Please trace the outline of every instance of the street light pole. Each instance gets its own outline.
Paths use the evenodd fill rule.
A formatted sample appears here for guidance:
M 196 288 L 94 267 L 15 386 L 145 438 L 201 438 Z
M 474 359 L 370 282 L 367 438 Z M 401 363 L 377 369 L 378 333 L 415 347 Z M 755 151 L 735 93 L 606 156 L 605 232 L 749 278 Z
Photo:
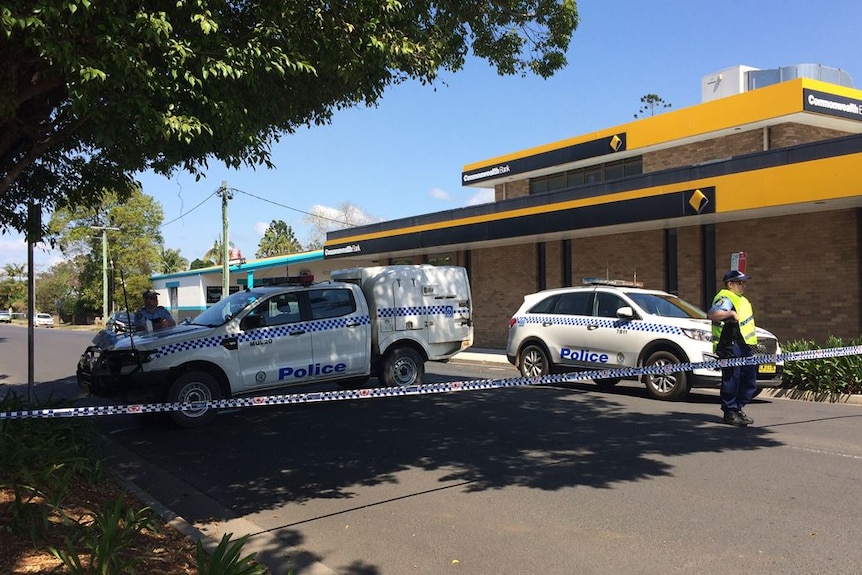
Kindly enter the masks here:
M 108 268 L 107 231 L 110 230 L 119 231 L 120 228 L 116 227 L 100 226 L 89 226 L 93 229 L 102 230 L 102 241 L 103 293 L 103 310 L 102 321 L 104 325 L 107 320 L 108 312 L 108 276 L 107 278 Z

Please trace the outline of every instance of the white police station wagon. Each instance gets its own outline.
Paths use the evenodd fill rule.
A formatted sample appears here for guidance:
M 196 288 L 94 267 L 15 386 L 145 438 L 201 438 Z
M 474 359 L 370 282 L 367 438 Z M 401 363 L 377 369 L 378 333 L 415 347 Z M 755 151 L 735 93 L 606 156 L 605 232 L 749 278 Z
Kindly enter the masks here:
M 507 358 L 527 378 L 562 372 L 703 362 L 717 359 L 712 350 L 711 324 L 703 310 L 668 292 L 646 289 L 611 280 L 582 286 L 546 290 L 525 296 L 523 304 L 509 322 Z M 697 369 L 692 372 L 640 376 L 649 394 L 654 399 L 673 400 L 682 398 L 694 387 L 719 387 L 721 378 L 719 369 Z M 781 365 L 763 364 L 758 366 L 758 388 L 781 385 Z M 779 354 L 780 350 L 777 338 L 765 329 L 757 328 L 758 346 L 754 354 Z M 594 380 L 601 387 L 610 387 L 620 382 L 619 378 Z

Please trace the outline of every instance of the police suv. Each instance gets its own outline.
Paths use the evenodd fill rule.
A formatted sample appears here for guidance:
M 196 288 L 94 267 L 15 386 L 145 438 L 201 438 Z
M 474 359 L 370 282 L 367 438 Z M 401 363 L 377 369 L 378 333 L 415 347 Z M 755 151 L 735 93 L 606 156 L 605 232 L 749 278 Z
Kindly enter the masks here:
M 578 287 L 551 289 L 525 296 L 523 304 L 510 320 L 506 357 L 527 378 L 559 372 L 652 366 L 682 363 L 697 363 L 716 359 L 711 343 L 711 324 L 704 311 L 674 295 L 662 291 L 643 289 L 627 282 L 611 280 Z M 640 376 L 650 396 L 662 400 L 680 399 L 694 387 L 719 387 L 721 379 L 720 369 L 697 369 L 693 371 Z M 758 366 L 758 388 L 780 386 L 782 365 L 762 364 Z M 780 348 L 776 337 L 765 329 L 757 328 L 758 345 L 755 354 L 779 354 Z M 594 380 L 601 387 L 611 387 L 619 382 L 620 378 Z
M 282 387 L 332 381 L 346 388 L 362 385 L 374 374 L 388 387 L 421 384 L 425 361 L 443 361 L 473 344 L 471 292 L 465 268 L 451 266 L 407 265 L 338 270 L 330 273 L 331 281 L 315 283 L 306 275 L 300 285 L 255 287 L 229 295 L 193 319 L 160 331 L 122 335 L 102 330 L 83 354 L 76 369 L 79 386 L 94 396 L 116 398 L 128 402 L 154 401 L 176 403 L 217 400 Z M 171 412 L 171 418 L 180 426 L 191 427 L 207 423 L 217 412 L 204 407 Z

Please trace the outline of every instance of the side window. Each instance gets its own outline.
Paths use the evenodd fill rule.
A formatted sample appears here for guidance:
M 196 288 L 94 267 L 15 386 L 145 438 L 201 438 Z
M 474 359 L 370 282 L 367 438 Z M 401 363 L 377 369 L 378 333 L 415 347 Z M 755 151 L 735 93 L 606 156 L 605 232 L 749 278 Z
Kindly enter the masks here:
M 561 294 L 557 302 L 554 313 L 562 315 L 583 315 L 588 316 L 592 315 L 592 292 L 588 291 L 581 291 L 569 293 Z
M 352 291 L 348 289 L 319 289 L 309 291 L 308 294 L 313 320 L 343 316 L 353 313 L 356 309 L 356 305 L 354 300 Z
M 553 313 L 553 309 L 556 302 L 559 296 L 552 296 L 547 298 L 546 298 L 541 301 L 528 310 L 528 313 L 539 314 L 548 314 Z
M 268 311 L 267 325 L 281 325 L 299 322 L 301 318 L 298 297 L 297 293 L 292 292 L 278 295 L 267 302 L 269 308 Z
M 616 310 L 627 305 L 620 297 L 615 294 L 604 292 L 597 292 L 597 315 L 600 317 L 617 318 Z

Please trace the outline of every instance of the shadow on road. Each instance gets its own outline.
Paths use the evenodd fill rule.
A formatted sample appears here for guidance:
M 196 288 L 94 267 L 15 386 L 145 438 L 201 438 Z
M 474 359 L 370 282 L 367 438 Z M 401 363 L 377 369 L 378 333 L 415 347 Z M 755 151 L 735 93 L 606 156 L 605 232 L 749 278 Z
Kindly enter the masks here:
M 638 413 L 615 398 L 616 394 L 637 395 L 644 390 L 621 387 L 610 393 L 597 393 L 594 386 L 575 384 L 562 387 L 537 387 L 241 409 L 221 413 L 212 424 L 196 429 L 178 429 L 160 415 L 100 417 L 96 424 L 104 434 L 140 458 L 136 464 L 118 470 L 128 479 L 154 468 L 167 469 L 197 491 L 217 500 L 224 512 L 219 517 L 218 506 L 205 506 L 207 516 L 195 516 L 194 505 L 177 510 L 190 522 L 224 522 L 263 511 L 320 500 L 340 500 L 344 503 L 330 515 L 441 490 L 476 492 L 516 486 L 550 491 L 576 486 L 611 488 L 616 484 L 673 475 L 673 466 L 666 458 L 701 452 L 751 450 L 779 445 L 764 428 L 739 429 L 718 425 L 718 416 L 675 411 L 671 402 L 660 414 Z M 437 485 L 372 502 L 358 497 L 359 489 L 399 483 L 399 473 L 418 469 L 437 473 Z M 302 524 L 328 515 L 291 521 L 269 530 L 278 542 L 260 555 L 284 553 L 283 545 L 295 549 L 303 544 Z M 65 391 L 74 396 L 67 379 L 40 385 L 44 391 Z M 376 566 L 359 564 L 346 567 L 346 572 L 359 575 L 377 574 Z M 176 501 L 162 501 L 170 507 L 183 506 L 190 493 L 176 493 Z M 716 402 L 713 396 L 691 396 L 695 402 Z M 305 553 L 308 562 L 321 559 Z
M 718 417 L 670 411 L 657 415 L 632 412 L 621 407 L 612 396 L 548 387 L 416 397 L 406 397 L 247 409 L 220 414 L 213 425 L 191 430 L 176 429 L 156 419 L 144 427 L 131 427 L 113 437 L 149 461 L 195 478 L 196 487 L 242 515 L 316 499 L 351 499 L 358 487 L 398 482 L 397 473 L 410 469 L 444 470 L 440 487 L 460 489 L 471 492 L 515 486 L 552 490 L 579 485 L 606 488 L 616 484 L 672 474 L 672 467 L 660 458 L 702 452 L 754 449 L 778 445 L 766 430 L 754 428 L 740 430 L 717 425 Z

